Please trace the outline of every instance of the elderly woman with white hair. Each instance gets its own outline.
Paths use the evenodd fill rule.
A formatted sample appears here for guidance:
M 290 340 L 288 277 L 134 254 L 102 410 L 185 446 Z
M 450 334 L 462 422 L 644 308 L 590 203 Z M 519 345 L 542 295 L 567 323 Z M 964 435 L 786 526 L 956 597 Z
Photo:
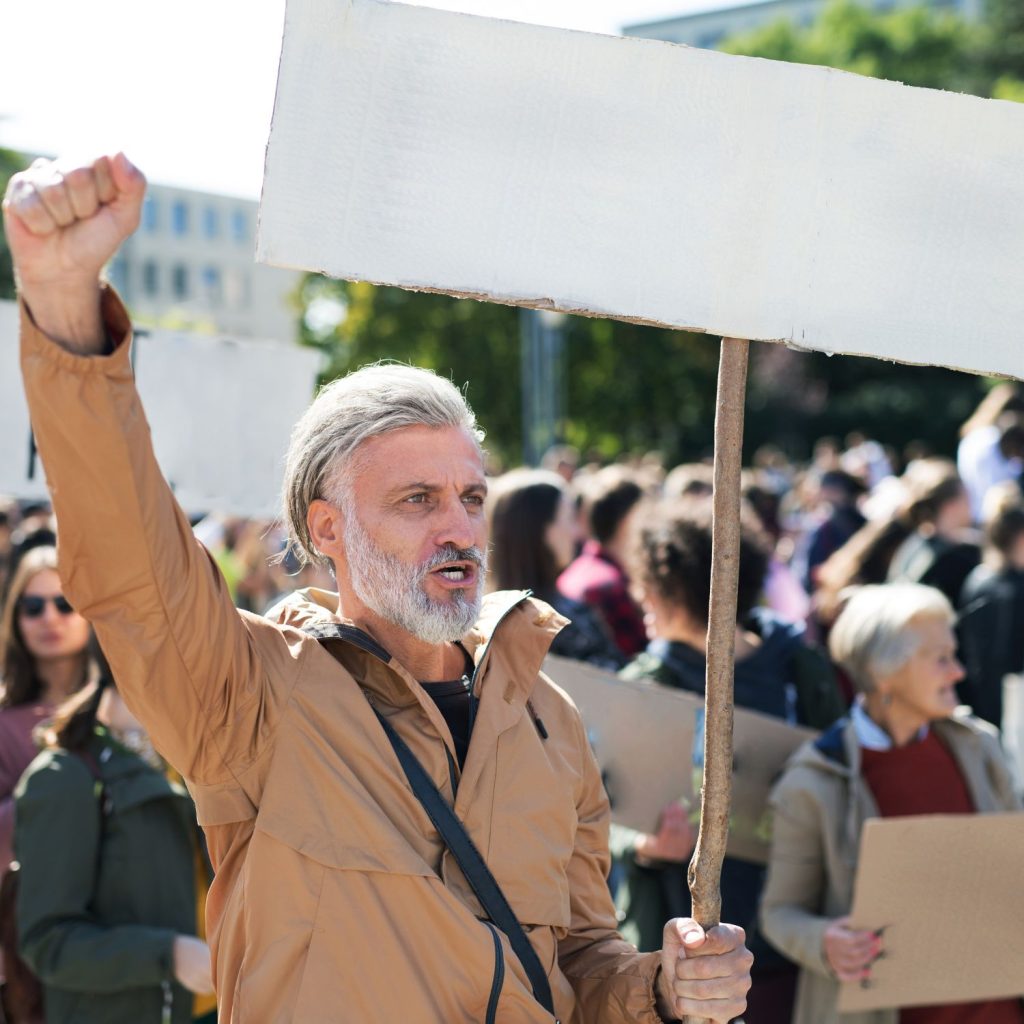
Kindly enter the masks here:
M 970 1004 L 893 1009 L 838 1015 L 839 982 L 869 978 L 871 966 L 884 949 L 874 932 L 852 930 L 849 920 L 861 828 L 868 817 L 920 814 L 989 813 L 1020 808 L 994 728 L 959 709 L 954 685 L 963 677 L 953 632 L 954 614 L 946 598 L 935 589 L 912 583 L 861 587 L 838 618 L 828 641 L 832 658 L 849 674 L 860 694 L 849 715 L 797 752 L 772 794 L 774 821 L 771 860 L 761 908 L 764 935 L 782 952 L 802 966 L 793 1024 L 1000 1024 L 1023 1024 L 1024 1010 L 1019 999 Z

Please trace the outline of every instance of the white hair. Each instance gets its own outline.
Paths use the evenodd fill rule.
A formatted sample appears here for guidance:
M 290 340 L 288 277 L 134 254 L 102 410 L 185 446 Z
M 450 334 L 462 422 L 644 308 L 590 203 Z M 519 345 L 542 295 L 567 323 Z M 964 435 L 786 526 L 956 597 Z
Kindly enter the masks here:
M 327 566 L 330 562 L 315 548 L 306 522 L 311 501 L 322 498 L 338 502 L 344 499 L 346 475 L 359 446 L 368 439 L 399 429 L 415 426 L 464 428 L 480 446 L 484 436 L 462 392 L 449 380 L 428 370 L 400 364 L 386 363 L 365 367 L 324 386 L 293 430 L 286 459 L 284 482 L 284 512 L 292 548 L 301 563 L 319 562 Z
M 935 588 L 909 583 L 861 586 L 853 595 L 835 622 L 829 637 L 829 650 L 833 661 L 843 669 L 860 692 L 872 693 L 878 679 L 897 671 L 917 652 L 922 639 L 916 624 L 922 620 L 939 620 L 949 625 L 955 623 L 955 615 L 947 598 Z

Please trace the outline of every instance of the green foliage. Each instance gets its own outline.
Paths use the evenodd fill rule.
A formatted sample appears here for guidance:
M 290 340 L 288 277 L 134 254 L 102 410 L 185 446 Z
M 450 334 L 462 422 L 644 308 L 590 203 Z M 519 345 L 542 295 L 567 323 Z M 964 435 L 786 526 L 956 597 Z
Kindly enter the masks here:
M 883 14 L 848 0 L 839 0 L 828 5 L 815 23 L 807 29 L 780 20 L 757 31 L 728 39 L 721 47 L 725 52 L 840 68 L 863 75 L 902 82 L 909 85 L 969 92 L 984 91 L 985 77 L 979 65 L 986 38 L 983 29 L 951 13 L 937 13 L 926 7 L 910 7 Z
M 488 447 L 508 466 L 520 461 L 522 450 L 519 311 L 513 307 L 358 283 L 340 282 L 308 274 L 295 297 L 301 311 L 334 303 L 345 315 L 335 327 L 317 330 L 305 316 L 300 330 L 303 342 L 325 350 L 329 357 L 326 380 L 379 359 L 393 359 L 434 369 L 467 386 L 467 395 L 488 435 Z M 568 418 L 563 439 L 585 450 L 595 449 L 608 459 L 627 451 L 664 450 L 673 460 L 687 452 L 705 450 L 711 442 L 718 346 L 713 339 L 607 320 L 571 316 L 566 323 L 566 366 Z
M 4 234 L 0 230 L 0 299 L 11 299 L 15 294 L 11 256 Z M 24 168 L 26 164 L 20 155 L 12 151 L 0 148 L 0 196 L 6 191 L 7 184 L 11 176 Z

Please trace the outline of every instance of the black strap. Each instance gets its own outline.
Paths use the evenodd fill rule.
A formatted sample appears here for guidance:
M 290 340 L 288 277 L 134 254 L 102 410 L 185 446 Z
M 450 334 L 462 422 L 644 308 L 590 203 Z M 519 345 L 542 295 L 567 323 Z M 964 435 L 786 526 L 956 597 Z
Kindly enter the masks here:
M 477 898 L 492 922 L 504 932 L 527 974 L 536 1000 L 554 1017 L 554 1004 L 546 972 L 503 892 L 461 822 L 448 805 L 416 757 L 383 715 L 373 708 L 391 744 L 413 790 L 434 825 L 458 862 Z

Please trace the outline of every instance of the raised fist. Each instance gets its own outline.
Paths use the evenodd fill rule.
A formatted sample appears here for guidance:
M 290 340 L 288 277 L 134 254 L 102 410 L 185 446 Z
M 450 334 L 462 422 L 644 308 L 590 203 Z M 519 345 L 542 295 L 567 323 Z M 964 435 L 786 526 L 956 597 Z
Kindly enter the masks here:
M 101 157 L 89 164 L 75 166 L 57 161 L 36 160 L 30 168 L 11 177 L 3 203 L 4 224 L 20 292 L 42 330 L 61 341 L 83 342 L 79 332 L 98 328 L 99 273 L 121 244 L 137 228 L 146 184 L 144 177 L 122 153 L 112 157 Z

